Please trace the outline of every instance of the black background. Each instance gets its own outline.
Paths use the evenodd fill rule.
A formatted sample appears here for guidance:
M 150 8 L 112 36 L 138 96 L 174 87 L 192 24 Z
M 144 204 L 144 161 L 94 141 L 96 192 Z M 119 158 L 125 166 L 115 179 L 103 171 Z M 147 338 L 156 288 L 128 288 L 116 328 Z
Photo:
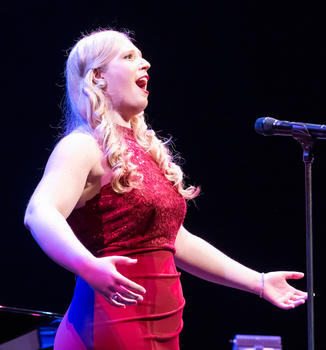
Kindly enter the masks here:
M 42 1 L 14 2 L 1 5 L 2 33 L 1 42 L 2 52 L 1 87 L 2 195 L 1 275 L 0 304 L 64 313 L 73 292 L 74 277 L 48 259 L 23 226 L 23 216 L 28 199 L 40 178 L 46 161 L 57 139 L 64 85 L 63 72 L 66 52 L 83 33 L 101 27 L 127 28 L 135 31 L 137 44 L 150 64 L 149 105 L 146 111 L 149 124 L 163 137 L 173 136 L 175 146 L 184 159 L 183 168 L 191 183 L 202 187 L 202 194 L 189 205 L 185 226 L 240 262 L 259 271 L 284 270 L 305 270 L 304 168 L 300 145 L 289 137 L 263 137 L 254 132 L 254 122 L 259 117 L 271 116 L 279 119 L 323 124 L 325 108 L 324 95 L 325 32 L 321 7 L 294 2 L 227 0 L 212 3 L 203 1 L 194 3 L 180 1 L 124 2 L 75 0 L 50 2 Z M 306 306 L 288 311 L 281 310 L 253 295 L 212 284 L 183 273 L 182 282 L 187 303 L 184 313 L 185 326 L 181 336 L 181 349 L 232 349 L 229 340 L 237 334 L 281 335 L 284 350 L 307 348 Z M 322 329 L 325 287 L 324 221 L 325 207 L 326 144 L 320 140 L 316 145 L 313 176 L 316 349 L 323 349 Z M 9 315 L 1 313 L 1 337 L 12 333 Z M 306 289 L 306 279 L 293 282 L 299 288 Z

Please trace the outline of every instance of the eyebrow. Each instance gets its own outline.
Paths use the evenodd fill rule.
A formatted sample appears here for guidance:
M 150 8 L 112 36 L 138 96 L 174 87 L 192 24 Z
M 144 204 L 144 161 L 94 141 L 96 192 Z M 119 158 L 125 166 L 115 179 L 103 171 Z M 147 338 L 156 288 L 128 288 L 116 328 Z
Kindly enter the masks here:
M 134 52 L 132 53 L 138 53 L 141 58 L 142 56 L 142 52 L 138 49 L 129 49 L 131 50 L 124 51 L 123 54 L 124 55 L 128 53 Z

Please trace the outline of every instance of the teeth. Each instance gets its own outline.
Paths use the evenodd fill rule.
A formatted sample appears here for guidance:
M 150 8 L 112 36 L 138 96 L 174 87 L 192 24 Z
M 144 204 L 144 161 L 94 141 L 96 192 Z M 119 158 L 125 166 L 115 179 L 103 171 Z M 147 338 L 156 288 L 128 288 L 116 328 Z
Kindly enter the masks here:
M 146 81 L 147 83 L 148 77 L 147 76 L 143 76 L 137 79 L 139 81 Z
M 136 80 L 136 84 L 142 89 L 146 89 L 147 84 L 148 80 L 149 79 L 145 76 L 146 77 L 142 77 Z

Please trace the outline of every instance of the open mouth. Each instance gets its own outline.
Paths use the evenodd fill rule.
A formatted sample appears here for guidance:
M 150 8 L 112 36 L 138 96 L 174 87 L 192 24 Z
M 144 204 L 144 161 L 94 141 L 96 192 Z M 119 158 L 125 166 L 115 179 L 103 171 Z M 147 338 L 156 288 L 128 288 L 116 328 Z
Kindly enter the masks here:
M 136 82 L 137 86 L 143 90 L 144 92 L 148 94 L 149 92 L 147 90 L 147 85 L 149 78 L 149 76 L 147 75 L 145 75 L 141 77 L 136 80 Z

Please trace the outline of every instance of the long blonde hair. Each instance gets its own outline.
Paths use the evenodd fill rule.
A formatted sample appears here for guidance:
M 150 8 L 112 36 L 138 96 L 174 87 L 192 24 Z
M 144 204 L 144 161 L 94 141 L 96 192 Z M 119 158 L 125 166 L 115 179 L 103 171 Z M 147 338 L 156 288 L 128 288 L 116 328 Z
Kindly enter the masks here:
M 105 72 L 107 66 L 117 52 L 121 38 L 131 40 L 128 34 L 112 30 L 100 30 L 85 36 L 74 45 L 67 60 L 65 73 L 66 77 L 67 98 L 66 115 L 66 134 L 72 131 L 81 125 L 94 135 L 103 151 L 112 172 L 111 185 L 114 191 L 118 193 L 125 193 L 141 186 L 142 176 L 137 170 L 137 166 L 130 161 L 131 154 L 128 152 L 122 136 L 113 120 L 113 112 L 109 99 L 105 95 L 106 83 L 104 79 L 96 77 L 95 71 Z M 164 143 L 155 134 L 153 130 L 149 130 L 146 124 L 143 113 L 132 118 L 130 122 L 136 141 L 152 156 L 167 179 L 172 182 L 178 193 L 187 199 L 195 198 L 200 189 L 192 186 L 185 188 L 183 181 L 183 173 L 180 167 L 174 163 L 172 154 Z

